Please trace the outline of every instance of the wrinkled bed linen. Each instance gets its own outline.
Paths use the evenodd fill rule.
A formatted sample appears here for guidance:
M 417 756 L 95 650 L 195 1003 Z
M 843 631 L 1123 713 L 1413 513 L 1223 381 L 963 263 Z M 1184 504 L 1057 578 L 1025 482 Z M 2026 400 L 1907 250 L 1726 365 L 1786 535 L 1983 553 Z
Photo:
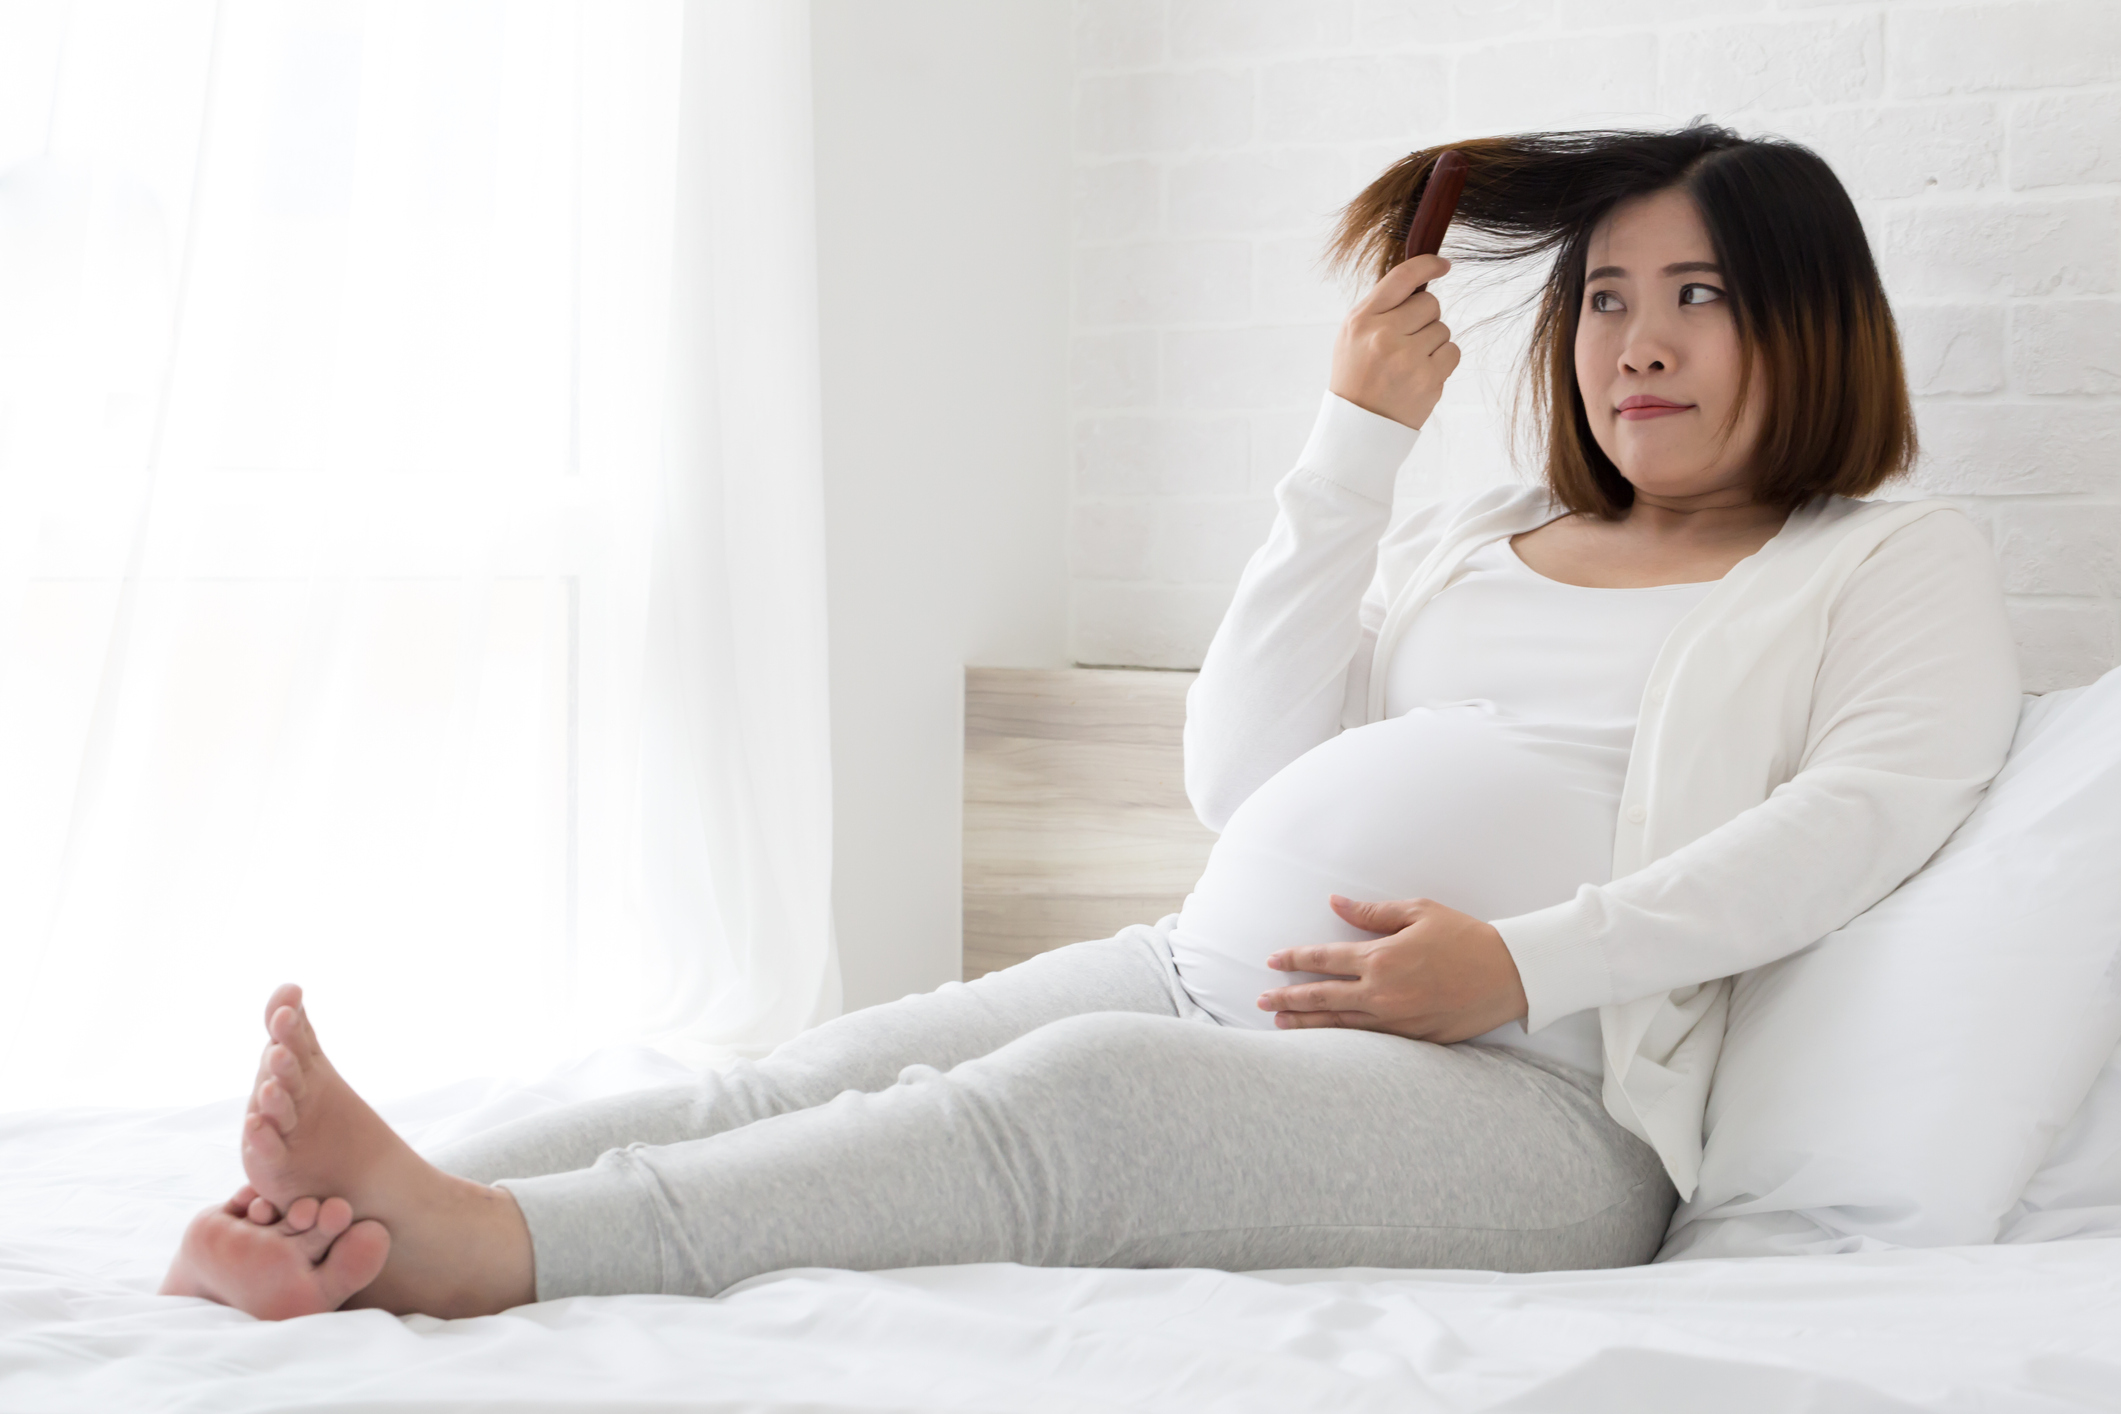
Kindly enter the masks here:
M 1523 1275 L 1373 1270 L 1256 1273 L 1031 1269 L 999 1264 L 864 1273 L 803 1269 L 757 1277 L 712 1300 L 639 1296 L 566 1300 L 458 1323 L 351 1311 L 273 1325 L 203 1302 L 151 1296 L 184 1221 L 240 1182 L 233 1145 L 239 1101 L 173 1112 L 62 1112 L 0 1117 L 0 1408 L 12 1414 L 51 1410 L 853 1410 L 1633 1410 L 1712 1406 L 1720 1411 L 2108 1409 L 2121 1402 L 2121 1240 L 1697 1262 L 1609 1271 Z M 548 1104 L 679 1078 L 681 1070 L 653 1052 L 615 1048 L 531 1086 L 471 1081 L 384 1110 L 418 1144 L 430 1146 Z

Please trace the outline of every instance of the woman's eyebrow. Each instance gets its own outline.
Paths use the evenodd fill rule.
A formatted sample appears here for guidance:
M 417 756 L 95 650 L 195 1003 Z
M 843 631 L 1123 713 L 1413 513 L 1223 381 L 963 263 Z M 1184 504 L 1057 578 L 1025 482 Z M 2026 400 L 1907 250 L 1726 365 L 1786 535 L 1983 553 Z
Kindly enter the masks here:
M 1713 262 L 1703 261 L 1688 261 L 1669 264 L 1663 267 L 1662 274 L 1667 275 L 1694 272 L 1707 272 L 1721 274 L 1720 266 Z M 1608 265 L 1591 270 L 1585 277 L 1587 281 L 1611 277 L 1625 277 L 1627 273 L 1623 267 Z

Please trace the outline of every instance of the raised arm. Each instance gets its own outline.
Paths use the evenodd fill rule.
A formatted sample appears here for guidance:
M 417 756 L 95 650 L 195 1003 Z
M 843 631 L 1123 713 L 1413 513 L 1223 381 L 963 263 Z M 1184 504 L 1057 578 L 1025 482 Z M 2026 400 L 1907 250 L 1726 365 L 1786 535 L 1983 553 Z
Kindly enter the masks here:
M 1367 652 L 1384 614 L 1382 599 L 1371 595 L 1379 543 L 1391 520 L 1394 478 L 1459 359 L 1434 294 L 1414 290 L 1449 269 L 1441 257 L 1421 255 L 1395 265 L 1352 309 L 1336 337 L 1330 380 L 1313 431 L 1295 465 L 1275 487 L 1277 516 L 1265 544 L 1250 558 L 1188 696 L 1184 740 L 1185 785 L 1196 814 L 1218 832 L 1239 804 L 1282 766 L 1341 730 L 1352 679 L 1367 671 Z
M 1366 645 L 1373 643 L 1384 607 L 1372 590 L 1379 541 L 1390 519 L 1393 476 L 1418 437 L 1418 430 L 1372 413 L 1327 392 L 1303 454 L 1275 488 L 1276 516 L 1265 543 L 1252 555 L 1188 694 L 1184 736 L 1185 785 L 1201 821 L 1218 831 L 1241 802 L 1285 764 L 1341 730 L 1353 666 L 1367 662 Z

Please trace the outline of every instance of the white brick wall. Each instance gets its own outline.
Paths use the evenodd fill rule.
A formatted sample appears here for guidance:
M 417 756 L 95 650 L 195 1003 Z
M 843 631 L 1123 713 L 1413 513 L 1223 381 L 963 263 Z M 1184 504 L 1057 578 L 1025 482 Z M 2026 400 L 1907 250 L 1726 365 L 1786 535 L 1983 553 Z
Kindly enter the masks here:
M 1335 209 L 1406 150 L 1454 138 L 1542 126 L 1677 125 L 1700 113 L 1749 133 L 1779 133 L 1816 147 L 1857 198 L 1901 323 L 1925 449 L 1916 482 L 1885 494 L 1949 496 L 1989 531 L 2005 568 L 2030 688 L 2082 683 L 2121 659 L 2121 4 L 2111 0 L 1695 0 L 1649 9 L 1631 0 L 1075 0 L 1075 157 L 1071 399 L 1073 654 L 1080 663 L 1195 666 L 1242 566 L 1272 518 L 1268 492 L 1297 454 L 1324 386 L 1332 333 L 1358 289 L 1326 284 L 1318 265 Z M 1437 496 L 1511 477 L 1503 421 L 1523 326 L 1507 319 L 1468 329 L 1505 294 L 1439 285 L 1468 356 L 1402 476 L 1405 493 Z

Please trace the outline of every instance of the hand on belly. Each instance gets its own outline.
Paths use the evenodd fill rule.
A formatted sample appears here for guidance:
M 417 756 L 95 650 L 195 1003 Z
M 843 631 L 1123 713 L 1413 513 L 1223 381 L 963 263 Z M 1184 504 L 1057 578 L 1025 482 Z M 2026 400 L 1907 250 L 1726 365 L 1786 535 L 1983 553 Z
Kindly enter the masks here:
M 1543 730 L 1506 721 L 1472 706 L 1422 710 L 1348 730 L 1306 753 L 1259 787 L 1229 819 L 1170 937 L 1175 962 L 1190 994 L 1222 1024 L 1267 1029 L 1290 1011 L 1364 1011 L 1414 1035 L 1477 1036 L 1526 1012 L 1514 963 L 1489 923 L 1566 901 L 1584 884 L 1604 883 L 1612 856 L 1613 824 L 1627 751 L 1580 752 Z M 1342 955 L 1331 974 L 1365 979 L 1367 1003 L 1347 1006 L 1355 991 L 1296 993 L 1280 1012 L 1258 1008 L 1260 993 L 1331 980 L 1288 954 L 1324 945 L 1370 950 Z M 1418 906 L 1431 917 L 1420 923 L 1410 902 L 1388 903 L 1366 923 L 1327 902 L 1335 894 L 1376 901 L 1447 900 Z
M 1378 1030 L 1442 1044 L 1465 1040 L 1526 1016 L 1528 1004 L 1515 963 L 1493 925 L 1428 899 L 1361 903 L 1334 895 L 1332 910 L 1358 929 L 1389 936 L 1364 941 L 1304 945 L 1277 952 L 1266 963 L 1277 970 L 1325 974 L 1325 979 L 1270 990 L 1259 997 L 1258 1007 L 1273 1014 L 1279 1028 L 1333 1026 Z

